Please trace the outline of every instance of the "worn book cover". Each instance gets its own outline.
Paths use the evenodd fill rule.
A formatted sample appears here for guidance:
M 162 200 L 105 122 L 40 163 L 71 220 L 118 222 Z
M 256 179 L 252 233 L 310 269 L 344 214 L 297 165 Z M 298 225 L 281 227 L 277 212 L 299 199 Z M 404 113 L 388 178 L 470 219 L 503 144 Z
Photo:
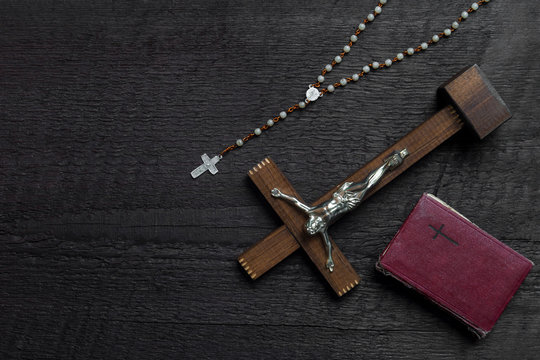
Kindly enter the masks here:
M 406 285 L 415 289 L 448 311 L 469 326 L 472 331 L 480 337 L 486 336 L 533 266 L 532 262 L 507 246 L 480 228 L 436 197 L 430 194 L 424 194 L 397 233 L 381 255 L 377 264 L 377 269 L 397 279 Z

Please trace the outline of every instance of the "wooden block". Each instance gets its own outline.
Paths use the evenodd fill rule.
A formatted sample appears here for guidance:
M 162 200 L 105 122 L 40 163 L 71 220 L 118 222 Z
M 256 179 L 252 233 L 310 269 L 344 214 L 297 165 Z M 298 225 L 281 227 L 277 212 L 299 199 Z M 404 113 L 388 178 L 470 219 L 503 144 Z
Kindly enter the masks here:
M 283 192 L 295 197 L 302 201 L 299 195 L 273 161 L 268 158 L 266 158 L 249 171 L 249 176 L 284 223 L 286 227 L 299 244 L 304 250 L 323 276 L 328 282 L 338 296 L 342 296 L 359 283 L 360 279 L 358 275 L 332 239 L 332 254 L 335 266 L 332 273 L 326 267 L 327 254 L 326 249 L 320 236 L 309 236 L 304 229 L 304 225 L 307 220 L 306 216 L 286 202 L 271 196 L 271 189 L 278 188 Z M 274 254 L 270 253 L 264 253 L 269 257 L 274 258 Z M 247 261 L 243 261 L 249 266 L 248 272 L 252 270 Z M 247 260 L 241 256 L 238 261 L 242 264 L 241 259 Z
M 345 181 L 357 182 L 363 179 L 372 171 L 381 165 L 384 160 L 395 150 L 408 149 L 410 154 L 399 167 L 388 173 L 375 188 L 366 194 L 364 201 L 388 183 L 461 129 L 463 125 L 453 107 L 447 106 L 420 125 L 371 161 L 328 192 L 312 205 L 317 205 L 329 199 L 338 187 Z M 255 244 L 238 258 L 248 262 L 251 269 L 255 269 L 256 277 L 259 277 L 289 255 L 296 251 L 300 246 L 296 241 L 293 235 L 285 226 L 281 226 L 264 238 Z M 264 195 L 268 200 L 269 191 Z M 278 199 L 272 198 L 271 204 Z
M 476 64 L 471 67 L 464 69 L 440 87 L 439 91 L 448 96 L 451 103 L 453 104 L 460 115 L 472 128 L 481 139 L 482 139 L 511 117 L 510 111 L 502 99 L 496 91 L 480 68 Z

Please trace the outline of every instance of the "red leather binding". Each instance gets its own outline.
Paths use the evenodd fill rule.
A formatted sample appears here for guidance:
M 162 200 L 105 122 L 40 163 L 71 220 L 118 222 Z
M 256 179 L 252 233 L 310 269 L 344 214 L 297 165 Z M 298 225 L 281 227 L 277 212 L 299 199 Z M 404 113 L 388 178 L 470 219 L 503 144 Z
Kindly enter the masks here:
M 415 289 L 454 315 L 469 326 L 479 337 L 484 337 L 493 327 L 498 318 L 533 266 L 533 263 L 484 231 L 433 195 L 424 194 L 393 239 L 381 255 L 377 264 L 377 269 Z

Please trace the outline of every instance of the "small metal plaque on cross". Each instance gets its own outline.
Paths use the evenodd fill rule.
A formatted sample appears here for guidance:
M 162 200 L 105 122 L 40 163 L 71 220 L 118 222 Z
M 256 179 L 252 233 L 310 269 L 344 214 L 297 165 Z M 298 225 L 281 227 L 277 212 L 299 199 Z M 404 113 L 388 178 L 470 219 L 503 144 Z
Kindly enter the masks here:
M 214 165 L 216 164 L 221 160 L 221 156 L 217 155 L 212 158 L 210 158 L 205 152 L 201 157 L 203 164 L 199 166 L 191 172 L 191 174 L 192 178 L 196 178 L 205 172 L 208 171 L 213 175 L 217 173 L 218 171 L 217 167 Z

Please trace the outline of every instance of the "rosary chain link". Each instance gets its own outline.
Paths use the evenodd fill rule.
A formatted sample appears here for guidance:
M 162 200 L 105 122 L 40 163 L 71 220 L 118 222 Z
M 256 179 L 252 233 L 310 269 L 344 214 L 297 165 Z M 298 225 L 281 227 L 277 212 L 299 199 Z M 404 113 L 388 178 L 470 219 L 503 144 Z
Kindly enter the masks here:
M 332 84 L 325 88 L 320 90 L 321 96 L 325 94 L 333 92 L 337 88 L 345 86 L 341 81 L 345 80 L 346 84 L 364 77 L 372 70 L 379 70 L 390 67 L 392 64 L 403 60 L 405 56 L 411 56 L 420 52 L 442 39 L 450 36 L 468 16 L 471 13 L 477 10 L 481 6 L 486 5 L 491 0 L 482 0 L 474 2 L 467 10 L 462 12 L 460 17 L 448 28 L 441 32 L 436 34 L 428 41 L 419 45 L 415 48 L 409 48 L 399 53 L 393 58 L 380 63 L 374 62 L 367 64 L 362 71 L 350 77 L 343 78 L 340 82 Z M 291 113 L 299 109 L 305 108 L 312 101 L 306 100 L 295 104 L 279 114 L 268 120 L 267 123 L 244 137 L 237 140 L 235 144 L 229 146 L 220 152 L 220 158 L 227 153 L 242 146 L 246 142 L 259 135 L 286 117 L 287 113 Z M 376 8 L 362 21 L 353 34 L 356 38 L 365 28 L 365 24 L 374 21 L 375 17 L 381 14 L 382 7 L 386 4 L 387 0 L 380 0 Z M 338 65 L 348 52 L 342 50 L 321 72 L 322 78 L 337 65 Z M 310 85 L 320 89 L 322 81 L 318 81 Z M 356 43 L 350 40 L 346 46 L 351 47 Z M 390 65 L 386 64 L 389 60 Z M 335 60 L 339 57 L 338 61 Z

